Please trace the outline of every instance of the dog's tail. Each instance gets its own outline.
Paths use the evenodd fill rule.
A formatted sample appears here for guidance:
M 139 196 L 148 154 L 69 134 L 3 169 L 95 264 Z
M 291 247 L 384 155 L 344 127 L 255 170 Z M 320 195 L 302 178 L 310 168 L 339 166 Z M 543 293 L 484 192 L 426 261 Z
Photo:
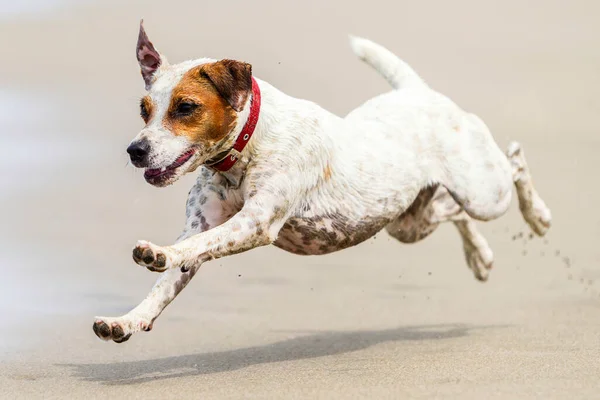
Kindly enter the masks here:
M 422 86 L 426 85 L 425 83 L 410 66 L 384 47 L 364 38 L 350 36 L 350 42 L 353 52 L 362 60 L 378 71 L 390 84 L 394 89 L 398 89 L 408 87 Z

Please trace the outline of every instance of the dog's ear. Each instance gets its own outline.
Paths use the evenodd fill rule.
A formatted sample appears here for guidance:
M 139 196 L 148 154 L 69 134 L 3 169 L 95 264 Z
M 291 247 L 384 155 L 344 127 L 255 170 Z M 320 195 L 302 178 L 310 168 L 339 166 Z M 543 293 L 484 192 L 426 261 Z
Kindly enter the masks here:
M 154 74 L 161 65 L 166 64 L 166 59 L 158 52 L 150 41 L 145 31 L 143 24 L 143 20 L 140 20 L 139 34 L 137 43 L 136 54 L 141 70 L 142 76 L 145 82 L 145 87 L 147 91 L 152 83 L 152 78 Z
M 205 64 L 201 70 L 201 74 L 209 79 L 221 95 L 229 104 L 234 110 L 238 112 L 242 110 L 251 92 L 252 86 L 252 67 L 250 64 L 238 61 L 225 59 L 209 64 Z

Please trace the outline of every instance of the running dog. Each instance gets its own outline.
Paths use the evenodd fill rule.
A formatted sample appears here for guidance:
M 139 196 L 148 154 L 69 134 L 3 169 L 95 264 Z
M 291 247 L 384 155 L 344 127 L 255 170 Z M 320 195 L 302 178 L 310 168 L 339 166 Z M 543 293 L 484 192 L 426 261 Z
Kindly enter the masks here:
M 198 177 L 187 198 L 185 229 L 174 245 L 162 246 L 140 240 L 133 250 L 133 260 L 142 267 L 162 274 L 145 300 L 127 314 L 115 318 L 97 317 L 92 327 L 99 338 L 121 343 L 140 330 L 150 330 L 156 318 L 189 282 L 204 262 L 271 244 L 295 254 L 319 256 L 359 244 L 384 229 L 402 243 L 414 243 L 430 235 L 441 222 L 452 221 L 462 238 L 467 263 L 477 279 L 486 280 L 494 257 L 484 237 L 477 231 L 474 220 L 488 221 L 502 216 L 508 210 L 514 184 L 522 215 L 535 233 L 543 236 L 550 226 L 551 214 L 533 186 L 522 147 L 512 142 L 504 154 L 481 119 L 459 108 L 453 101 L 429 87 L 408 65 L 386 49 L 366 39 L 351 37 L 353 53 L 381 73 L 394 90 L 371 99 L 341 119 L 312 102 L 288 96 L 268 83 L 253 76 L 251 65 L 240 61 L 203 58 L 172 65 L 154 48 L 141 23 L 136 53 L 147 92 L 140 105 L 144 127 L 127 148 L 133 166 L 145 169 L 144 179 L 156 187 L 166 187 L 187 173 L 197 171 Z

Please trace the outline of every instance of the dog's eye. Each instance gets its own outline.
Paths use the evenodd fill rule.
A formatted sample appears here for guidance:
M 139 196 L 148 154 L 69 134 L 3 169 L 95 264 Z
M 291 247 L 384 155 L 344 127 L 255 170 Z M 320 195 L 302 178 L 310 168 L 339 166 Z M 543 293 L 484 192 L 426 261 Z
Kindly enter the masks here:
M 149 113 L 146 107 L 145 103 L 141 102 L 143 103 L 140 103 L 140 114 L 141 116 L 146 122 L 149 117 Z
M 198 108 L 198 104 L 193 103 L 189 102 L 181 102 L 177 107 L 176 111 L 176 115 L 181 116 L 186 116 L 190 115 Z

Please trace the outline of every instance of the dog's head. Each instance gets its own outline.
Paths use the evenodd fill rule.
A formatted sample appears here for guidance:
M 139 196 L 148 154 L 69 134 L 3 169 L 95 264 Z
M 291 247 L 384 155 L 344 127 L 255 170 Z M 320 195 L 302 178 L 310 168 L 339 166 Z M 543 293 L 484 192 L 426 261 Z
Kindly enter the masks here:
M 240 61 L 202 59 L 169 66 L 165 57 L 158 52 L 148 38 L 141 22 L 136 53 L 147 93 L 140 101 L 140 112 L 145 126 L 126 149 L 134 166 L 145 169 L 144 178 L 152 185 L 163 187 L 174 182 L 186 173 L 192 171 L 208 160 L 229 149 L 242 127 L 244 110 L 252 90 L 252 78 L 251 65 Z

